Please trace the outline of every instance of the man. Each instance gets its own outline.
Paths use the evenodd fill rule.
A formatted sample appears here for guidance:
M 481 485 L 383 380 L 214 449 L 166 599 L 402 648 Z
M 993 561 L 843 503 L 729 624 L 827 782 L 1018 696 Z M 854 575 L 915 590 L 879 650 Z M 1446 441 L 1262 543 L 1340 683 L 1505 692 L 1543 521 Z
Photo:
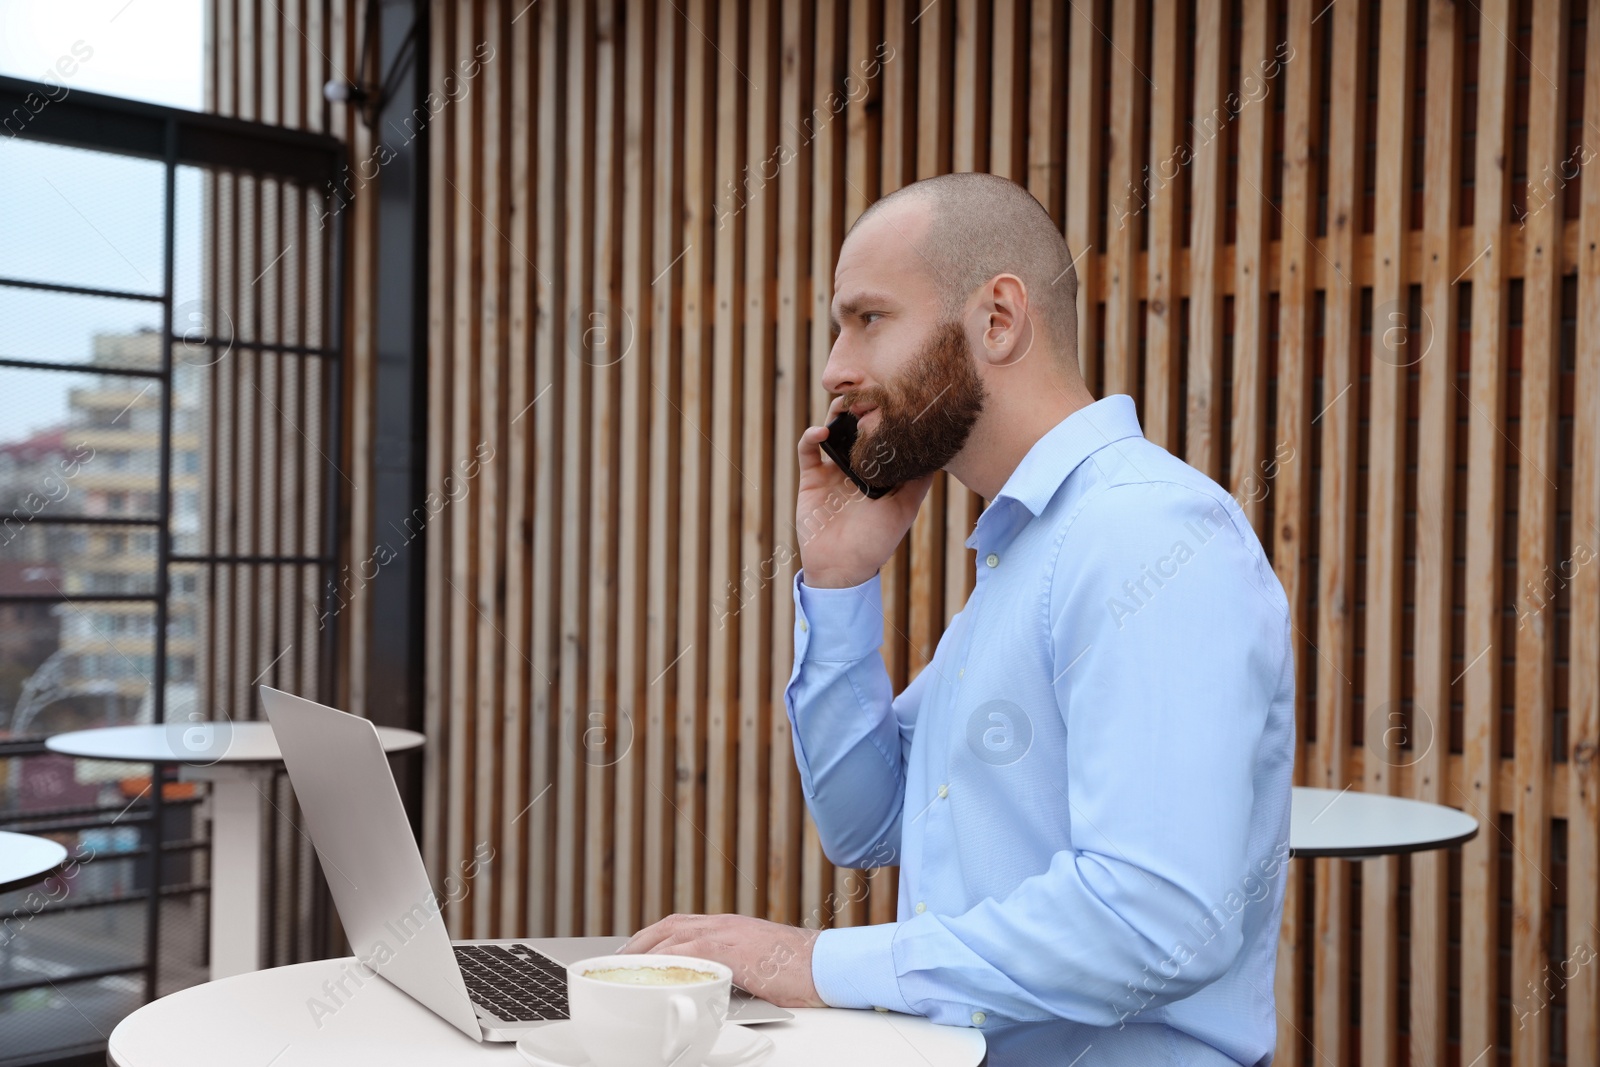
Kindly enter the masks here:
M 829 430 L 811 426 L 799 439 L 801 570 L 796 579 L 795 670 L 785 694 L 802 788 L 830 860 L 846 867 L 900 866 L 898 922 L 815 933 L 739 916 L 673 916 L 635 935 L 628 950 L 681 952 L 725 961 L 744 985 L 781 1004 L 876 1008 L 984 1030 L 993 1064 L 1252 1064 L 1269 1062 L 1275 1042 L 1274 968 L 1287 857 L 1293 734 L 1293 675 L 1286 599 L 1247 520 L 1224 489 L 1142 437 L 1130 397 L 1091 398 L 1077 368 L 1076 278 L 1066 244 L 1041 206 L 1018 185 L 994 176 L 961 173 L 916 183 L 873 204 L 847 235 L 836 268 L 833 310 L 838 335 L 822 380 L 841 410 L 860 417 L 849 466 L 889 495 L 869 500 L 819 448 Z M 879 572 L 910 527 L 939 468 L 989 501 L 967 543 L 976 550 L 976 585 L 927 667 L 896 697 L 879 652 L 883 630 Z

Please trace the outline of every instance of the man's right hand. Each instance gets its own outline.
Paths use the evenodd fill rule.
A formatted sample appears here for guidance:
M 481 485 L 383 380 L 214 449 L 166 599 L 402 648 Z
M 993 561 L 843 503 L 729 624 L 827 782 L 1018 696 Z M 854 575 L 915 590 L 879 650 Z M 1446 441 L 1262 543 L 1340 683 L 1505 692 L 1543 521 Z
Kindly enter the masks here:
M 868 498 L 819 447 L 829 434 L 825 425 L 808 427 L 798 442 L 800 472 L 796 514 L 796 527 L 805 585 L 815 588 L 841 588 L 862 584 L 877 574 L 909 530 L 934 478 L 933 473 L 904 484 L 876 501 Z M 835 397 L 824 422 L 830 421 L 842 410 L 843 396 Z

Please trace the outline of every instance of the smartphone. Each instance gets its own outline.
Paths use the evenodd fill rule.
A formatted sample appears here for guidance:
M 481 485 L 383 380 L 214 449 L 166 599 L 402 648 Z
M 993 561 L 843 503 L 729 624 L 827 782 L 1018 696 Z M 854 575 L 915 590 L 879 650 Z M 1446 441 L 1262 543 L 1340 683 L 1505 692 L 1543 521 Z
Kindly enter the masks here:
M 891 492 L 891 488 L 871 486 L 850 466 L 849 456 L 857 436 L 857 418 L 851 413 L 845 410 L 828 424 L 829 437 L 820 444 L 823 450 L 869 499 L 878 499 Z

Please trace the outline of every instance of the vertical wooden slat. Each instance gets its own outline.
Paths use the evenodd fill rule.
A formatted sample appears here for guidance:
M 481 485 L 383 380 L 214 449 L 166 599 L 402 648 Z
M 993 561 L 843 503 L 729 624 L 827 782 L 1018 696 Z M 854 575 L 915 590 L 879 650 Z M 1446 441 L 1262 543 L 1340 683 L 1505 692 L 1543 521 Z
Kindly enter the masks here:
M 507 553 L 504 502 L 509 454 L 462 468 L 479 457 L 479 445 L 491 441 L 506 450 L 508 412 L 506 402 L 508 259 L 519 255 L 506 235 L 510 219 L 506 204 L 507 139 L 510 133 L 506 104 L 507 42 L 504 29 L 511 16 L 499 0 L 484 0 L 480 36 L 473 40 L 473 61 L 481 54 L 499 57 L 476 67 L 475 88 L 481 107 L 478 154 L 481 162 L 480 186 L 470 207 L 482 227 L 480 248 L 475 253 L 480 273 L 476 287 L 479 347 L 473 351 L 479 364 L 478 428 L 455 458 L 457 475 L 470 483 L 472 520 L 477 524 L 477 583 L 461 591 L 473 601 L 472 623 L 477 629 L 475 724 L 475 762 L 480 781 L 491 783 L 503 780 L 505 731 L 501 720 L 508 703 L 503 683 L 508 658 L 521 658 L 506 642 L 504 587 Z M 474 791 L 473 833 L 460 844 L 456 860 L 463 861 L 502 837 L 502 807 L 498 790 L 480 787 Z M 495 863 L 472 880 L 470 923 L 476 936 L 488 936 L 500 893 L 506 889 Z
M 544 4 L 533 12 L 538 42 L 537 173 L 536 199 L 538 214 L 534 263 L 542 284 L 535 292 L 533 391 L 525 417 L 533 420 L 534 454 L 533 527 L 532 668 L 539 683 L 533 689 L 528 747 L 530 778 L 525 806 L 511 816 L 514 825 L 519 822 L 532 869 L 527 907 L 530 933 L 547 936 L 556 932 L 557 865 L 552 859 L 556 841 L 556 784 L 563 692 L 558 686 L 563 651 L 561 601 L 564 531 L 558 507 L 561 501 L 563 414 L 567 361 L 561 356 L 564 346 L 565 274 L 562 268 L 565 193 L 560 122 L 565 107 L 566 51 L 558 5 Z
M 429 588 L 429 609 L 425 614 L 424 729 L 429 741 L 424 753 L 423 843 L 426 867 L 438 877 L 445 864 L 445 832 L 452 782 L 449 764 L 450 713 L 448 708 L 453 678 L 448 647 L 454 597 L 440 594 L 437 581 Z M 442 251 L 451 246 L 452 216 L 449 210 L 449 152 L 429 153 L 429 244 L 439 252 L 429 257 L 428 380 L 430 399 L 438 416 L 434 432 L 427 435 L 427 482 L 442 494 L 442 480 L 446 467 L 451 370 L 446 356 L 455 295 L 449 261 Z M 430 12 L 437 30 L 430 35 L 431 65 L 438 70 L 448 66 L 453 60 L 453 20 L 443 17 L 449 10 L 446 0 L 436 0 Z M 427 573 L 440 576 L 450 560 L 449 521 L 438 521 L 425 540 Z M 455 115 L 445 110 L 437 119 L 431 136 L 451 138 Z
M 1509 193 L 1512 45 L 1504 30 L 1512 25 L 1510 0 L 1492 0 L 1482 5 L 1479 49 L 1473 233 L 1469 250 L 1477 257 L 1470 270 L 1472 286 L 1466 528 L 1464 666 L 1458 682 L 1463 686 L 1464 722 L 1463 748 L 1464 786 L 1455 800 L 1481 821 L 1480 834 L 1463 846 L 1461 884 L 1461 1052 L 1468 1062 L 1496 1044 L 1498 973 L 1500 811 L 1499 796 L 1501 676 L 1502 535 L 1505 386 L 1509 262 L 1505 250 L 1505 224 Z
M 583 804 L 586 763 L 582 759 L 589 712 L 587 617 L 589 594 L 589 548 L 593 543 L 587 526 L 592 468 L 585 456 L 589 443 L 591 374 L 582 355 L 596 309 L 591 297 L 595 196 L 595 36 L 592 10 L 576 4 L 566 11 L 567 96 L 566 100 L 564 290 L 565 344 L 557 359 L 562 362 L 561 498 L 562 552 L 559 562 L 561 613 L 559 739 L 556 754 L 556 897 L 555 934 L 575 935 L 583 928 L 584 892 Z
M 1516 502 L 1517 575 L 1542 590 L 1545 576 L 1557 571 L 1556 486 L 1561 355 L 1561 248 L 1564 197 L 1528 196 L 1523 224 L 1523 313 L 1518 498 Z M 1542 990 L 1550 971 L 1548 916 L 1551 899 L 1550 783 L 1556 640 L 1554 611 L 1538 609 L 1520 612 L 1514 647 L 1515 769 L 1514 831 L 1520 860 L 1512 868 L 1512 920 L 1511 985 L 1514 1003 L 1522 1006 L 1526 990 Z M 1566 155 L 1565 84 L 1568 13 L 1566 0 L 1533 0 L 1526 167 L 1529 175 L 1557 174 Z M 1514 1060 L 1519 1063 L 1546 1063 L 1550 1050 L 1548 1025 L 1517 1025 L 1512 1034 Z M 1526 606 L 1526 594 L 1518 593 L 1519 606 Z
M 734 61 L 717 62 L 717 133 L 716 166 L 719 219 L 715 237 L 713 367 L 713 388 L 718 414 L 709 428 L 715 453 L 711 466 L 711 583 L 737 606 L 741 541 L 738 503 L 743 493 L 754 488 L 754 475 L 747 475 L 735 458 L 743 436 L 743 366 L 737 340 L 743 302 L 743 254 L 749 190 L 744 180 L 748 78 Z M 704 832 L 708 838 L 704 909 L 712 913 L 733 910 L 736 899 L 736 801 L 738 733 L 737 680 L 739 627 L 737 618 L 716 628 L 711 635 L 706 734 L 707 799 Z M 720 56 L 743 57 L 748 13 L 742 3 L 721 0 L 716 32 Z
M 1177 416 L 1182 400 L 1181 383 L 1177 382 L 1180 296 L 1177 274 L 1180 240 L 1179 182 L 1181 166 L 1190 156 L 1178 99 L 1177 73 L 1179 52 L 1190 45 L 1183 19 L 1185 4 L 1155 4 L 1151 68 L 1167 74 L 1150 92 L 1150 142 L 1148 148 L 1149 169 L 1136 184 L 1132 207 L 1148 216 L 1148 248 L 1146 285 L 1146 348 L 1143 408 L 1140 412 L 1143 432 L 1149 440 L 1170 450 L 1181 451 L 1177 440 Z
M 988 78 L 990 61 L 988 7 L 971 0 L 959 0 L 955 5 L 955 23 L 952 44 L 954 67 L 951 168 L 955 173 L 987 169 L 987 130 Z
M 618 290 L 620 168 L 619 164 L 620 14 L 616 0 L 601 0 L 594 9 L 594 157 L 591 181 L 594 196 L 592 225 L 579 239 L 593 241 L 588 308 L 575 352 L 590 383 L 590 422 L 584 478 L 589 482 L 589 516 L 584 535 L 590 539 L 586 639 L 587 695 L 579 710 L 581 736 L 577 747 L 584 765 L 584 858 L 581 911 L 583 932 L 592 937 L 610 932 L 614 848 L 612 810 L 614 798 L 610 743 L 617 735 L 623 709 L 617 701 L 617 597 L 619 521 L 619 392 L 629 330 Z
M 781 7 L 780 126 L 784 143 L 793 147 L 793 155 L 780 176 L 778 191 L 776 320 L 777 328 L 773 374 L 775 452 L 772 503 L 775 527 L 772 572 L 769 739 L 770 796 L 769 845 L 763 870 L 768 890 L 765 916 L 774 922 L 801 923 L 805 917 L 801 902 L 801 847 L 802 805 L 784 696 L 792 664 L 793 580 L 798 567 L 798 547 L 792 502 L 797 494 L 798 466 L 790 461 L 790 448 L 808 424 L 805 381 L 808 314 L 804 283 L 810 272 L 806 228 L 810 222 L 811 168 L 809 145 L 800 133 L 811 84 L 812 11 L 809 4 L 785 3 Z
M 1352 279 L 1355 270 L 1357 177 L 1362 137 L 1357 92 L 1366 85 L 1362 5 L 1352 3 L 1330 8 L 1323 17 L 1333 23 L 1322 31 L 1332 33 L 1331 106 L 1327 129 L 1328 182 L 1327 227 L 1323 267 L 1325 309 L 1322 398 L 1318 415 L 1322 447 L 1316 649 L 1317 709 L 1317 785 L 1340 790 L 1350 784 L 1349 772 L 1355 627 L 1355 538 L 1358 372 L 1357 359 L 1359 298 Z M 1316 860 L 1313 1045 L 1337 1064 L 1348 1054 L 1348 860 Z
M 1066 14 L 1054 0 L 1033 0 L 1030 16 L 1027 48 L 1028 84 L 1027 185 L 1030 191 L 1046 208 L 1059 227 L 1066 221 L 1065 203 L 1064 139 L 1067 92 L 1067 65 L 1068 21 Z M 1075 256 L 1081 254 L 1081 246 L 1074 242 L 1074 234 L 1067 235 Z
M 1101 163 L 1101 128 L 1103 64 L 1102 36 L 1093 16 L 1097 0 L 1072 5 L 1067 58 L 1068 103 L 1066 117 L 1065 191 L 1065 238 L 1076 264 L 1075 272 L 1078 284 L 1077 325 L 1078 363 L 1091 392 L 1099 386 L 1094 374 L 1096 342 L 1096 305 L 1101 288 L 1099 267 L 1104 251 L 1096 248 L 1100 207 L 1106 194 L 1097 181 Z M 1035 70 L 1039 62 L 1036 37 Z
M 476 832 L 474 792 L 468 792 L 476 776 L 478 717 L 476 695 L 480 678 L 476 667 L 484 628 L 473 597 L 482 564 L 478 551 L 481 532 L 473 503 L 455 468 L 459 458 L 469 455 L 481 432 L 479 387 L 482 367 L 477 349 L 482 331 L 477 302 L 482 278 L 477 266 L 485 228 L 474 204 L 481 193 L 481 160 L 475 144 L 481 135 L 481 95 L 474 94 L 457 101 L 459 112 L 455 129 L 455 175 L 449 180 L 454 241 L 451 253 L 456 295 L 450 334 L 452 350 L 472 356 L 452 360 L 453 412 L 445 460 L 449 489 L 460 495 L 448 513 L 453 548 L 447 559 L 449 591 L 461 621 L 448 632 L 454 685 L 449 702 L 451 816 L 445 828 L 444 871 L 451 874 L 462 857 L 470 853 L 470 841 Z M 457 23 L 453 64 L 461 62 L 481 38 L 482 28 L 477 5 L 461 5 L 452 12 Z M 446 919 L 453 936 L 470 936 L 470 908 L 446 910 Z
M 1572 522 L 1573 563 L 1583 560 L 1571 578 L 1567 760 L 1567 936 L 1562 955 L 1572 961 L 1593 953 L 1593 932 L 1600 927 L 1600 782 L 1596 778 L 1596 755 L 1600 748 L 1600 561 L 1595 554 L 1600 548 L 1600 419 L 1592 417 L 1600 408 L 1600 182 L 1587 164 L 1582 170 L 1581 211 L 1578 227 L 1578 278 L 1574 399 Z M 1600 1062 L 1600 967 L 1579 967 L 1567 987 L 1566 1050 L 1569 1064 Z M 1587 133 L 1600 117 L 1600 19 L 1590 10 L 1586 30 L 1583 113 Z
M 1394 767 L 1405 757 L 1394 724 L 1401 721 L 1403 579 L 1404 575 L 1406 383 L 1412 352 L 1410 288 L 1406 281 L 1409 196 L 1380 194 L 1376 199 L 1372 265 L 1372 297 L 1364 665 L 1364 790 L 1373 793 L 1395 792 Z M 1398 906 L 1399 858 L 1380 857 L 1362 864 L 1361 983 L 1361 1062 L 1389 1065 L 1395 1061 L 1398 1030 L 1398 943 L 1395 913 Z M 1379 99 L 1410 100 L 1414 15 L 1405 4 L 1383 5 L 1378 59 Z M 1409 107 L 1378 108 L 1374 181 L 1379 190 L 1409 190 L 1412 149 Z
M 1226 0 L 1197 0 L 1195 18 L 1194 109 L 1189 132 L 1192 148 L 1192 207 L 1189 253 L 1189 375 L 1186 384 L 1187 431 L 1184 456 L 1188 463 L 1212 477 L 1220 480 L 1223 454 L 1221 385 L 1222 381 L 1223 291 L 1222 278 L 1223 210 L 1226 140 L 1223 129 L 1226 119 L 1224 89 L 1226 54 Z
M 876 58 L 876 49 L 882 38 L 882 9 L 878 0 L 852 0 L 849 10 L 847 35 L 848 89 L 845 93 L 846 141 L 846 226 L 850 225 L 879 194 L 880 173 L 883 163 L 880 147 L 883 137 L 881 122 L 884 118 L 883 79 L 867 76 Z M 827 122 L 827 116 L 812 116 L 812 124 L 819 120 Z
M 1133 62 L 1145 33 L 1143 0 L 1115 0 L 1111 31 L 1113 54 L 1111 65 L 1110 141 L 1106 195 L 1108 212 L 1105 257 L 1105 356 L 1102 395 L 1135 394 L 1137 376 L 1137 320 L 1140 285 L 1136 270 L 1139 253 L 1140 174 L 1138 140 L 1143 137 L 1143 100 L 1146 93 L 1157 91 Z M 1173 77 L 1166 88 L 1169 94 L 1176 90 Z
M 682 341 L 683 372 L 679 406 L 682 424 L 680 579 L 685 590 L 707 590 L 707 596 L 680 596 L 679 618 L 678 709 L 674 787 L 674 911 L 694 911 L 702 908 L 706 838 L 701 829 L 706 793 L 703 749 L 711 630 L 716 623 L 708 617 L 705 602 L 724 593 L 725 585 L 712 579 L 709 564 L 710 473 L 713 456 L 709 427 L 713 411 L 710 340 L 715 311 L 707 306 L 713 295 L 711 284 L 721 191 L 716 180 L 716 53 L 705 33 L 715 10 L 710 0 L 692 0 L 685 17 L 695 32 L 687 32 L 683 211 L 684 219 Z
M 767 846 L 767 820 L 760 808 L 768 794 L 767 755 L 771 689 L 770 654 L 773 589 L 766 577 L 772 566 L 774 540 L 772 526 L 774 441 L 772 375 L 775 368 L 772 325 L 775 315 L 769 287 L 773 271 L 778 199 L 771 171 L 779 162 L 777 112 L 780 92 L 771 79 L 777 66 L 781 24 L 773 0 L 756 0 L 749 5 L 749 69 L 763 73 L 760 81 L 748 86 L 748 108 L 743 299 L 740 314 L 743 321 L 741 415 L 743 422 L 739 464 L 750 477 L 739 486 L 741 561 L 737 582 L 739 649 L 737 790 L 738 807 L 735 860 L 737 910 L 748 915 L 766 911 L 765 884 L 761 878 Z
M 885 0 L 883 5 L 882 34 L 881 160 L 879 176 L 882 194 L 887 194 L 914 180 L 916 165 L 916 117 L 915 106 L 916 78 L 915 26 L 912 22 L 920 9 L 912 6 L 910 0 Z
M 1233 288 L 1234 296 L 1233 373 L 1227 486 L 1264 542 L 1269 534 L 1264 528 L 1269 456 L 1267 396 L 1268 362 L 1266 324 L 1268 281 L 1266 274 L 1268 251 L 1266 215 L 1272 207 L 1267 200 L 1269 93 L 1268 71 L 1273 55 L 1268 19 L 1272 9 L 1267 4 L 1246 4 L 1242 6 L 1241 84 L 1235 88 L 1241 109 L 1236 122 L 1238 176 Z
M 680 631 L 677 610 L 679 534 L 678 458 L 683 438 L 677 402 L 681 356 L 677 309 L 684 289 L 682 263 L 689 226 L 679 222 L 685 161 L 684 22 L 680 13 L 658 11 L 655 23 L 654 146 L 658 176 L 651 189 L 652 202 L 650 374 L 649 541 L 647 564 L 648 606 L 646 625 L 648 652 L 644 754 L 643 817 L 642 926 L 671 912 L 673 879 L 673 813 L 670 789 L 675 789 L 674 743 Z
M 533 257 L 536 253 L 538 168 L 545 161 L 537 155 L 537 19 L 513 12 L 502 51 L 493 59 L 505 68 L 506 113 L 509 123 L 506 200 L 507 284 L 507 422 L 495 461 L 502 465 L 505 487 L 505 599 L 502 704 L 497 710 L 503 732 L 498 802 L 500 825 L 488 844 L 496 850 L 492 870 L 501 887 L 495 921 L 498 934 L 511 935 L 530 929 L 529 903 L 535 895 L 523 822 L 535 794 L 531 749 L 537 690 L 544 686 L 533 666 L 535 636 L 531 629 L 534 590 L 532 560 L 538 485 L 531 470 L 536 415 L 530 410 L 538 380 L 535 361 L 539 276 Z
M 648 591 L 647 546 L 652 539 L 649 442 L 656 428 L 650 392 L 655 319 L 649 288 L 654 258 L 649 211 L 651 188 L 657 180 L 651 96 L 655 80 L 655 8 L 641 0 L 629 0 L 624 21 L 624 113 L 622 143 L 621 303 L 609 340 L 621 380 L 621 490 L 618 504 L 617 666 L 616 699 L 606 760 L 613 768 L 615 800 L 614 890 L 607 932 L 622 934 L 638 930 L 643 899 L 642 868 L 648 733 L 661 725 L 647 710 L 648 662 Z M 656 526 L 653 538 L 663 538 L 666 531 Z
M 1413 702 L 1411 724 L 1413 797 L 1435 803 L 1460 804 L 1445 787 L 1450 750 L 1451 646 L 1455 522 L 1456 388 L 1456 327 L 1459 299 L 1455 263 L 1459 193 L 1459 150 L 1462 23 L 1457 7 L 1448 0 L 1430 0 L 1427 16 L 1427 113 L 1424 173 L 1425 190 L 1421 264 L 1422 352 L 1418 364 L 1418 418 Z M 1449 853 L 1430 851 L 1411 857 L 1410 1062 L 1442 1062 L 1447 1039 Z
M 1313 578 L 1307 566 L 1310 533 L 1312 405 L 1314 262 L 1321 254 L 1311 239 L 1316 172 L 1312 143 L 1320 65 L 1313 43 L 1313 0 L 1287 0 L 1287 36 L 1281 85 L 1284 92 L 1282 210 L 1283 225 L 1279 253 L 1279 312 L 1277 421 L 1281 441 L 1274 449 L 1275 522 L 1269 538 L 1274 568 L 1289 604 L 1295 679 L 1295 784 L 1307 784 L 1308 658 L 1315 656 L 1302 626 Z M 1274 988 L 1279 1016 L 1275 1063 L 1297 1067 L 1303 1062 L 1301 1029 L 1297 1021 L 1306 993 L 1305 954 L 1314 948 L 1302 939 L 1302 861 L 1288 864 Z M 1152 215 L 1152 248 L 1158 218 Z
M 998 0 L 993 6 L 989 68 L 992 73 L 992 96 L 988 171 L 1026 185 L 1028 176 L 1026 150 L 1028 146 L 1027 81 L 1028 66 L 1023 60 L 1027 53 L 1025 31 L 1027 15 L 1025 0 Z

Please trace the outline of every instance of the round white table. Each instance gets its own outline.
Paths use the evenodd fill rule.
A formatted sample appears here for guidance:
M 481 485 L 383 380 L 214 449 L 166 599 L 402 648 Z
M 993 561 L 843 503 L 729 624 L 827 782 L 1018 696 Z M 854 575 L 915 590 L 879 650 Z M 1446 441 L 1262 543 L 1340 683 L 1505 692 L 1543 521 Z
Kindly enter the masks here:
M 212 819 L 210 916 L 211 936 L 210 974 L 214 980 L 259 969 L 261 956 L 259 940 L 262 888 L 262 820 L 274 768 L 282 757 L 268 721 L 245 722 L 182 722 L 102 728 L 59 734 L 45 741 L 51 751 L 79 758 L 149 764 L 178 764 L 180 780 L 208 780 L 210 813 Z M 425 743 L 421 733 L 390 727 L 376 727 L 385 752 L 394 753 L 414 749 Z
M 30 834 L 0 831 L 0 894 L 38 883 L 60 872 L 67 864 L 68 850 L 57 842 Z
M 1475 817 L 1453 808 L 1408 798 L 1354 791 L 1294 786 L 1292 793 L 1290 839 L 1291 856 L 1306 858 L 1365 858 L 1441 848 L 1469 840 L 1477 834 L 1479 826 Z
M 375 977 L 356 987 L 347 979 L 356 964 L 354 957 L 273 968 L 192 987 L 146 1005 L 125 1018 L 109 1036 L 108 1063 L 115 1067 L 212 1067 L 216 1064 L 293 1064 L 297 1067 L 378 1063 L 391 1067 L 447 1067 L 452 1064 L 527 1064 L 512 1044 L 477 1044 L 397 988 Z M 924 1067 L 975 1067 L 985 1058 L 985 1040 L 977 1029 L 940 1026 L 912 1016 L 838 1009 L 795 1009 L 793 1020 L 763 1024 L 757 1028 L 776 1045 L 767 1067 L 797 1067 L 862 1063 Z M 614 947 L 620 939 L 561 939 L 530 939 L 530 943 L 558 959 L 577 960 L 596 953 L 589 941 Z M 314 1018 L 308 1005 L 329 1000 L 326 984 L 344 979 L 349 994 L 333 1013 Z

